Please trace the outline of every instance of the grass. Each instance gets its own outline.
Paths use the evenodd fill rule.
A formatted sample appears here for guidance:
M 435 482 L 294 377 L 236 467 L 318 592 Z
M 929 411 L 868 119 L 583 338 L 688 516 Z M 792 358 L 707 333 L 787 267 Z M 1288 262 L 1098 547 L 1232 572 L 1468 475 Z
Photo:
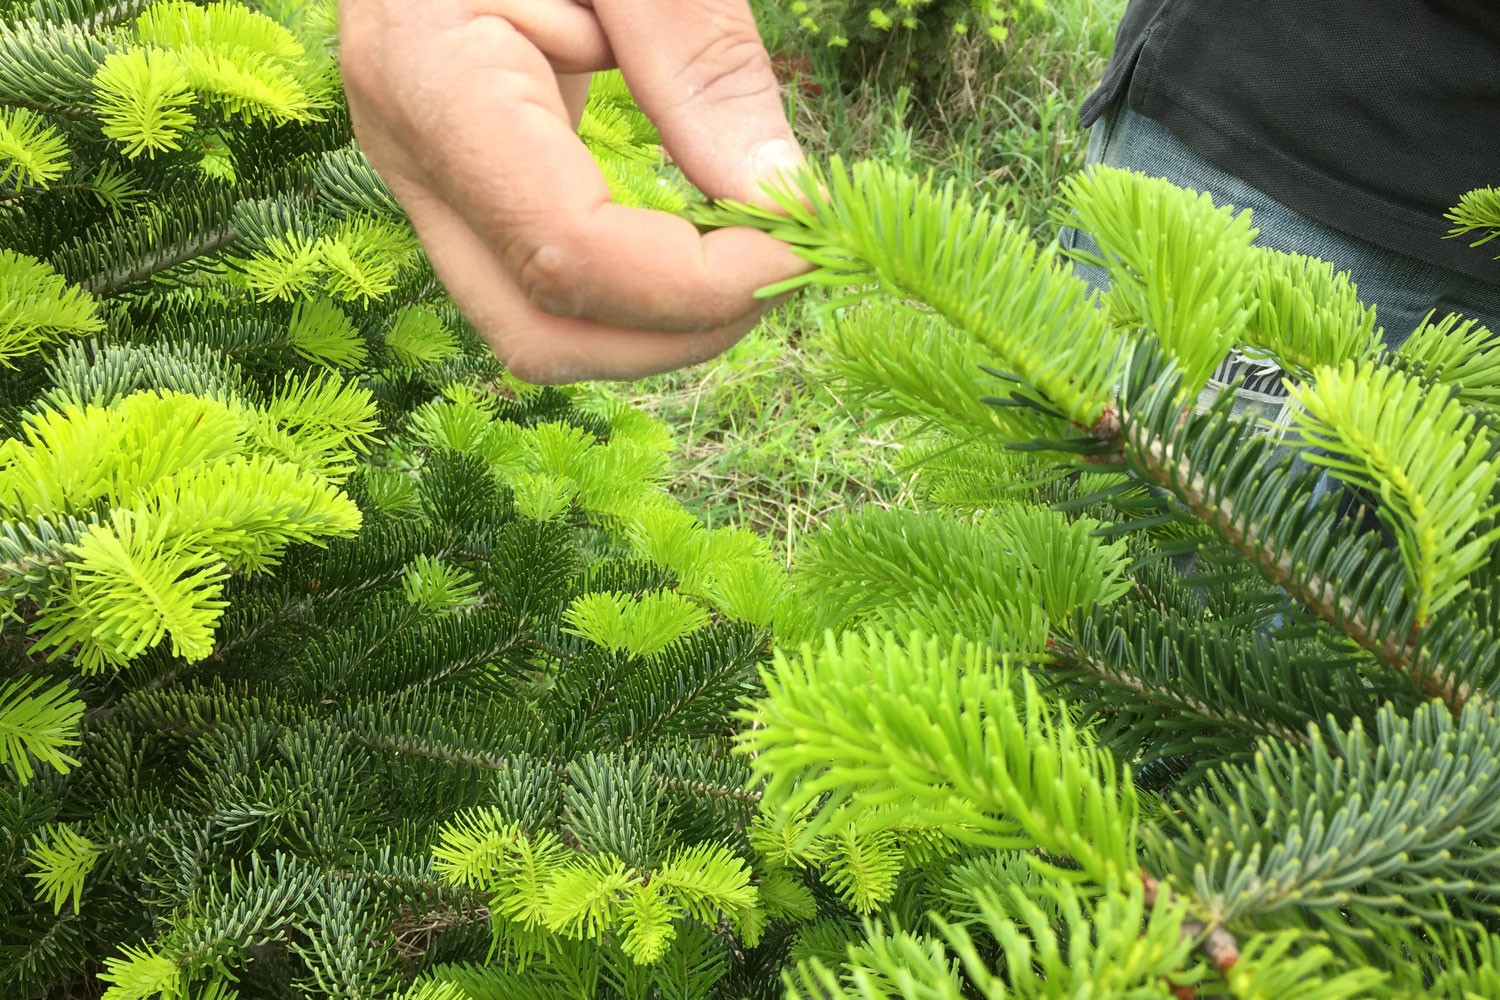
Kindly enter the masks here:
M 817 376 L 815 351 L 804 344 L 808 328 L 817 323 L 809 304 L 780 311 L 719 359 L 697 368 L 647 380 L 632 387 L 631 402 L 671 424 L 678 436 L 673 491 L 711 525 L 741 524 L 773 539 L 788 562 L 801 537 L 840 509 L 864 503 L 894 504 L 906 501 L 899 435 L 889 426 L 875 427 L 843 405 L 835 387 Z
M 1087 137 L 1077 129 L 1076 109 L 1099 76 L 1125 0 L 1051 0 L 1047 10 L 1027 16 L 1003 48 L 972 36 L 954 40 L 937 75 L 905 84 L 841 78 L 839 54 L 798 30 L 785 0 L 754 0 L 762 31 L 784 80 L 789 116 L 808 155 L 822 160 L 836 153 L 848 160 L 877 157 L 986 191 L 1045 241 L 1055 235 L 1048 211 L 1060 181 L 1081 165 Z M 712 524 L 735 522 L 767 534 L 790 558 L 801 537 L 838 511 L 863 504 L 899 505 L 908 502 L 900 427 L 873 426 L 864 414 L 843 407 L 836 388 L 818 375 L 819 302 L 805 295 L 782 308 L 728 353 L 705 365 L 631 384 L 622 391 L 634 402 L 673 426 L 680 439 L 675 492 Z

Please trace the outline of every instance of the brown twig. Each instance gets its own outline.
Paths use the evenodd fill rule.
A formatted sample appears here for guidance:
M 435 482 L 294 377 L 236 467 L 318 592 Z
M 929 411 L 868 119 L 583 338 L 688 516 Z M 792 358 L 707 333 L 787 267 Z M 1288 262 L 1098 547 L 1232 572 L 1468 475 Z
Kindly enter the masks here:
M 1239 961 L 1240 953 L 1238 942 L 1230 931 L 1221 924 L 1190 920 L 1182 924 L 1181 934 L 1184 938 L 1194 940 L 1196 949 L 1202 953 L 1221 976 L 1227 975 Z M 1148 908 L 1155 906 L 1158 899 L 1164 898 L 1170 891 L 1158 878 L 1142 872 L 1145 902 Z M 1196 988 L 1189 984 L 1169 984 L 1170 990 L 1178 1000 L 1196 1000 L 1197 994 Z

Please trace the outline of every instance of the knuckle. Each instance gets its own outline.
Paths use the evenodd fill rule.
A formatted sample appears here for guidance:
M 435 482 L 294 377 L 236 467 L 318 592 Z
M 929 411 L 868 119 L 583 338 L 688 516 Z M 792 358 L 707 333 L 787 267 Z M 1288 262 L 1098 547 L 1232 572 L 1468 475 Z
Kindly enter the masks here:
M 497 351 L 497 356 L 508 372 L 520 381 L 534 385 L 557 385 L 577 380 L 577 376 L 562 350 L 534 343 L 513 346 L 507 351 Z
M 573 317 L 581 314 L 581 280 L 584 269 L 579 255 L 570 248 L 566 239 L 542 243 L 528 253 L 517 272 L 518 284 L 529 301 L 542 310 L 556 316 Z
M 546 381 L 544 374 L 545 366 L 538 363 L 534 356 L 527 354 L 517 354 L 513 353 L 508 356 L 503 354 L 498 357 L 509 373 L 516 378 L 525 383 L 533 385 L 545 385 Z

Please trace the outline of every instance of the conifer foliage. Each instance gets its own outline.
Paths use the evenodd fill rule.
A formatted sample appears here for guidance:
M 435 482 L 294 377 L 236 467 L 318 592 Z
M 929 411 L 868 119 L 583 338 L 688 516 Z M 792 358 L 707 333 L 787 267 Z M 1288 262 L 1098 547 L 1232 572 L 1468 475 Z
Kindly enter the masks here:
M 0 806 L 0 993 L 7 997 L 102 996 L 112 1000 L 394 996 L 433 962 L 480 962 L 492 950 L 491 921 L 512 920 L 517 939 L 545 945 L 539 926 L 574 936 L 627 926 L 620 975 L 653 962 L 652 977 L 692 996 L 725 977 L 734 958 L 712 922 L 731 918 L 749 934 L 759 913 L 748 855 L 724 835 L 749 821 L 745 768 L 726 753 L 729 714 L 749 690 L 786 582 L 764 543 L 744 531 L 707 530 L 662 490 L 671 433 L 599 392 L 540 390 L 509 379 L 444 296 L 399 208 L 353 144 L 334 62 L 331 2 L 0 2 Z M 659 167 L 656 135 L 616 76 L 599 78 L 581 131 L 621 201 L 678 210 L 684 199 Z M 605 916 L 597 884 L 633 884 L 650 871 L 627 916 Z M 517 837 L 484 868 L 465 836 Z M 499 879 L 529 887 L 526 908 L 493 909 Z
M 1395 351 L 1348 279 L 1321 262 L 1255 248 L 1253 218 L 1156 180 L 1101 168 L 1065 185 L 1060 218 L 1094 234 L 1113 289 L 1100 297 L 986 200 L 872 163 L 808 174 L 783 190 L 783 214 L 727 204 L 690 210 L 700 223 L 757 225 L 794 245 L 815 267 L 770 294 L 812 284 L 834 293 L 824 341 L 830 374 L 880 419 L 903 420 L 917 471 L 916 509 L 850 512 L 810 539 L 790 576 L 753 533 L 704 526 L 664 491 L 672 434 L 598 389 L 535 389 L 508 377 L 444 297 L 401 211 L 354 145 L 340 97 L 327 1 L 0 0 L 0 993 L 147 1000 L 758 997 L 1485 998 L 1500 996 L 1500 651 L 1496 572 L 1500 373 L 1491 332 L 1462 317 L 1433 317 Z M 619 77 L 597 79 L 581 132 L 622 202 L 681 212 L 687 204 Z M 1288 373 L 1297 407 L 1282 441 L 1201 390 L 1231 347 L 1272 358 Z M 1493 191 L 1455 207 L 1454 224 L 1473 241 L 1500 231 Z
M 1101 166 L 1064 187 L 1058 220 L 1090 231 L 1113 283 L 1103 296 L 1092 294 L 1055 249 L 1039 248 L 986 200 L 876 164 L 834 165 L 784 185 L 781 214 L 735 205 L 699 211 L 703 223 L 758 225 L 796 247 L 815 269 L 767 294 L 811 284 L 834 290 L 827 365 L 851 398 L 909 426 L 924 507 L 914 515 L 855 514 L 823 531 L 792 581 L 810 623 L 840 630 L 778 651 L 738 742 L 763 790 L 759 823 L 778 830 L 783 856 L 836 887 L 852 880 L 821 853 L 841 833 L 880 847 L 851 879 L 864 886 L 865 926 L 805 934 L 790 992 L 803 997 L 1491 997 L 1500 989 L 1500 721 L 1500 648 L 1495 617 L 1500 465 L 1495 434 L 1493 334 L 1463 317 L 1432 316 L 1400 350 L 1389 350 L 1347 276 L 1320 262 L 1255 247 L 1251 216 L 1158 180 Z M 1232 408 L 1232 392 L 1200 401 L 1208 377 L 1231 346 L 1272 358 L 1288 373 L 1296 408 L 1284 439 Z M 1466 230 L 1495 231 L 1490 192 L 1475 192 L 1454 214 Z

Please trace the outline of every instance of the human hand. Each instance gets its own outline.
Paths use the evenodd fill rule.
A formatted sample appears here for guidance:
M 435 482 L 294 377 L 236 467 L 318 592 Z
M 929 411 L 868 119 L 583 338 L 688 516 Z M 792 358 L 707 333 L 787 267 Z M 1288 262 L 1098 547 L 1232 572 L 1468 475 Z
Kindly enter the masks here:
M 764 307 L 751 293 L 805 269 L 789 250 L 764 234 L 736 228 L 702 234 L 684 218 L 611 204 L 606 181 L 575 133 L 592 71 L 618 66 L 687 178 L 711 197 L 765 203 L 759 184 L 802 159 L 780 104 L 779 88 L 745 0 L 340 0 L 340 51 L 352 119 L 362 148 L 405 209 L 452 298 L 513 374 L 529 382 L 556 383 L 592 378 L 631 378 L 692 364 L 722 352 L 755 325 Z

